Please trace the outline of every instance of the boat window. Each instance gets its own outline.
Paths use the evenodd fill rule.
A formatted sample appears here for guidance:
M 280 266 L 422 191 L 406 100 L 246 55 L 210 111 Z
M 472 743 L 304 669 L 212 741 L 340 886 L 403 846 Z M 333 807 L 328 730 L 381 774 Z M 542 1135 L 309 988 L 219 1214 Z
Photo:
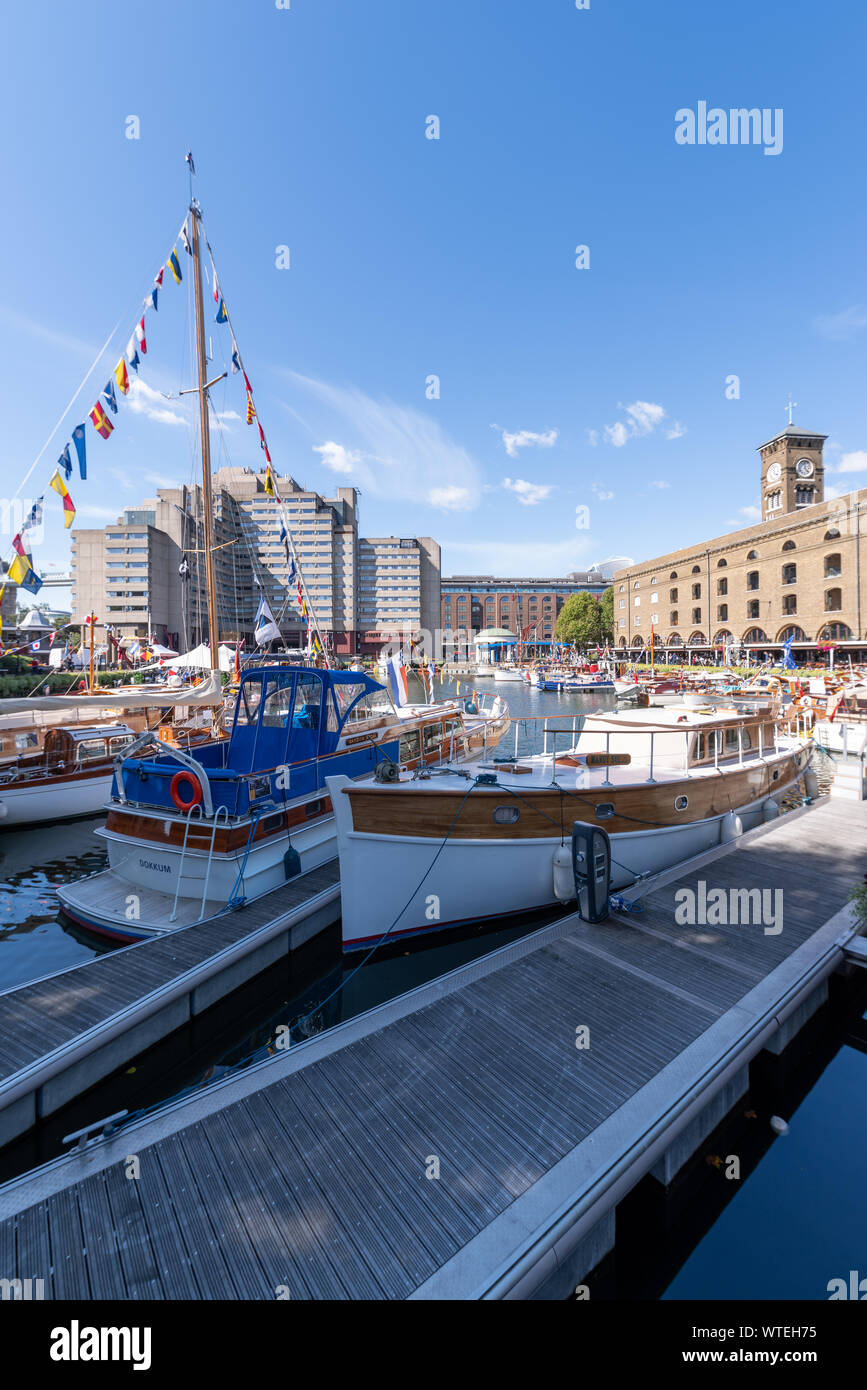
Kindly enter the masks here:
M 442 724 L 438 722 L 425 725 L 423 731 L 423 742 L 425 754 L 438 751 L 442 748 L 443 738 Z
M 76 752 L 77 761 L 82 762 L 103 758 L 106 757 L 105 742 L 102 738 L 97 740 L 88 740 L 78 744 Z
M 366 686 L 361 683 L 335 683 L 333 687 L 334 698 L 341 721 L 345 716 L 354 702 L 366 692 Z M 367 701 L 361 701 L 352 712 L 352 721 L 368 718 L 370 712 L 367 706 Z
M 695 744 L 694 759 L 697 761 L 702 761 L 705 757 L 705 735 L 702 733 L 697 735 Z
M 240 726 L 251 726 L 256 724 L 262 690 L 262 680 L 258 677 L 243 680 L 240 688 L 236 713 L 236 724 Z
M 613 803 L 600 803 L 595 806 L 595 815 L 597 819 L 605 819 L 613 817 L 615 809 Z
M 752 743 L 750 733 L 748 729 L 744 728 L 742 731 L 742 746 L 745 751 L 752 747 Z
M 294 728 L 318 729 L 319 725 L 322 695 L 322 684 L 316 677 L 306 676 L 298 681 L 292 724 Z
M 733 751 L 737 751 L 738 747 L 738 732 L 737 728 L 727 728 L 725 731 L 725 748 L 726 752 Z
M 503 825 L 509 825 L 514 824 L 520 819 L 520 810 L 518 807 L 506 805 L 496 807 L 493 812 L 493 819 L 495 823 Z
M 420 756 L 420 733 L 416 730 L 406 732 L 401 735 L 399 756 L 401 763 L 407 763 L 416 759 Z
M 293 675 L 282 673 L 267 677 L 262 715 L 262 726 L 283 728 L 292 707 L 292 696 L 294 684 Z
M 135 736 L 130 734 L 116 737 L 109 741 L 109 751 L 113 756 L 122 748 L 128 745 L 134 741 Z
M 688 797 L 685 795 L 681 795 L 676 798 L 674 803 L 675 809 L 679 811 L 687 809 L 688 805 Z
M 38 746 L 38 734 L 34 731 L 15 735 L 15 745 L 16 749 L 22 751 L 28 748 Z

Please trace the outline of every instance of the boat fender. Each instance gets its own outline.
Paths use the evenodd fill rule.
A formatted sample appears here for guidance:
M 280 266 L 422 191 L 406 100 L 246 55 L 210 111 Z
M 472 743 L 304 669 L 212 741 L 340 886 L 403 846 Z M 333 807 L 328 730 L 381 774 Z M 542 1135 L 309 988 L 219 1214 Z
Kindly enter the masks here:
M 819 794 L 819 785 L 817 776 L 815 772 L 812 768 L 807 768 L 803 774 L 805 794 L 809 800 L 814 800 Z
M 471 699 L 467 699 L 464 704 L 464 711 L 470 714 L 478 714 L 478 705 Z
M 192 773 L 184 769 L 174 775 L 170 784 L 170 795 L 177 809 L 184 811 L 190 810 L 192 806 L 202 802 L 202 790 L 198 779 L 194 777 Z M 189 786 L 192 791 L 192 798 L 186 801 L 180 794 L 181 786 Z
M 764 822 L 768 822 L 779 817 L 780 811 L 778 804 L 773 798 L 768 798 L 762 805 L 762 814 Z
M 743 832 L 743 825 L 740 817 L 731 811 L 724 815 L 721 822 L 720 837 L 720 843 L 724 844 L 729 843 L 740 837 Z
M 568 902 L 574 900 L 576 896 L 571 846 L 561 845 L 554 850 L 552 865 L 554 894 L 559 902 Z
M 4 802 L 0 801 L 0 821 L 6 818 L 8 814 L 8 806 Z

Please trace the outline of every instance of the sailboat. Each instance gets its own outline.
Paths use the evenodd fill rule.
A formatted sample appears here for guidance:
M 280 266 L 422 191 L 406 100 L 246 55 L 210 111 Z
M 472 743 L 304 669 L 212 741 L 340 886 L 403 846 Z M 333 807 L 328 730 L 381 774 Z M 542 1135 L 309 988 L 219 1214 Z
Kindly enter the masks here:
M 259 424 L 267 461 L 262 490 L 277 500 L 298 579 L 300 605 L 308 625 L 309 666 L 260 663 L 242 671 L 228 738 L 186 750 L 144 733 L 115 759 L 114 789 L 102 835 L 108 847 L 109 869 L 58 890 L 63 910 L 76 924 L 121 942 L 157 937 L 243 904 L 336 857 L 336 826 L 324 778 L 333 774 L 350 780 L 371 774 L 386 782 L 411 769 L 448 759 L 465 760 L 486 756 L 510 728 L 507 705 L 498 699 L 488 711 L 458 700 L 412 707 L 404 697 L 395 702 L 384 687 L 365 673 L 331 669 Z M 202 290 L 202 211 L 193 197 L 188 212 L 195 297 L 207 604 L 213 681 L 219 682 L 213 512 L 210 463 L 209 404 Z

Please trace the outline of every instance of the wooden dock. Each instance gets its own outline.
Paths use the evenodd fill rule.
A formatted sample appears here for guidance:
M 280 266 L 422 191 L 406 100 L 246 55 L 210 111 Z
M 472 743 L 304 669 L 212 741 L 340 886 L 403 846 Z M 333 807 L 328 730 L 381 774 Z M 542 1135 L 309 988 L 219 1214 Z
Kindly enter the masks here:
M 757 830 L 644 886 L 641 911 L 591 926 L 571 916 L 185 1100 L 0 1188 L 0 1277 L 43 1279 L 50 1298 L 449 1299 L 564 1297 L 612 1246 L 617 1202 L 649 1171 L 665 1184 L 744 1092 L 750 1060 L 763 1048 L 779 1052 L 826 997 L 828 976 L 842 965 L 856 926 L 846 899 L 863 874 L 867 805 L 824 801 Z M 782 889 L 783 927 L 675 922 L 675 895 L 702 885 L 727 890 Z M 589 1047 L 576 1046 L 582 1028 L 589 1028 Z
M 175 1030 L 338 920 L 340 909 L 339 873 L 336 859 L 248 905 L 157 938 L 136 943 L 0 994 L 0 1145 L 8 1143 L 88 1089 L 98 1081 Z

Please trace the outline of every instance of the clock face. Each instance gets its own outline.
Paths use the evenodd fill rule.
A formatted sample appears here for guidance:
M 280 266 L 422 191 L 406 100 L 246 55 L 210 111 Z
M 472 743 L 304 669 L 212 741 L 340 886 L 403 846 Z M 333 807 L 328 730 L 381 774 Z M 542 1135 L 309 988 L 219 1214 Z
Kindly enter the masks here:
M 805 458 L 798 461 L 796 465 L 796 471 L 799 477 L 806 478 L 812 476 L 814 469 L 814 463 L 810 460 Z
M 767 474 L 767 482 L 776 482 L 780 479 L 781 473 L 781 465 L 777 462 L 773 462 L 769 468 Z

